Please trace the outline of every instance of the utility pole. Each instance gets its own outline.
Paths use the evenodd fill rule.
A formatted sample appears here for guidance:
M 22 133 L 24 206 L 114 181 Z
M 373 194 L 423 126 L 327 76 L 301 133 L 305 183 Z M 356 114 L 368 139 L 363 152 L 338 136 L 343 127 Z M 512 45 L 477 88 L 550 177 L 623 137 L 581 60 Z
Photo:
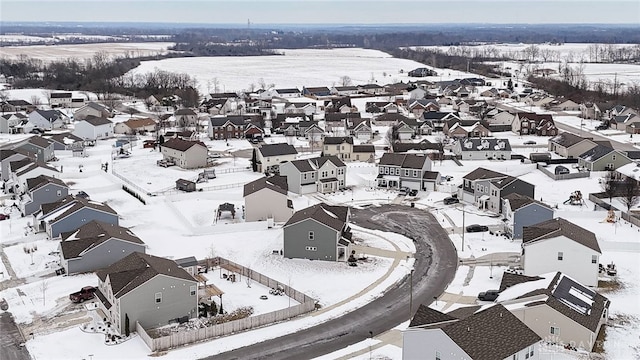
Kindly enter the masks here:
M 465 213 L 464 204 L 462 204 L 463 219 L 462 224 L 462 247 L 461 251 L 464 252 L 464 248 L 465 232 Z
M 413 285 L 412 277 L 414 270 L 415 269 L 411 269 L 410 276 L 410 303 L 409 316 L 409 320 L 411 320 L 412 314 L 412 303 Z

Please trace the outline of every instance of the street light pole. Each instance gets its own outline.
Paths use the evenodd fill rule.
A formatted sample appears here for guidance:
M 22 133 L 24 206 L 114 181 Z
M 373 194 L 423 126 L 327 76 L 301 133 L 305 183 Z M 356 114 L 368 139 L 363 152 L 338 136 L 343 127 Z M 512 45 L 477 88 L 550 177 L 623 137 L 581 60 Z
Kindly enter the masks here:
M 462 204 L 463 219 L 462 224 L 462 247 L 461 251 L 464 252 L 464 248 L 465 232 L 465 213 L 464 204 Z
M 411 269 L 410 276 L 410 303 L 409 316 L 409 320 L 411 320 L 412 314 L 412 303 L 413 285 L 412 277 L 414 270 L 415 269 Z

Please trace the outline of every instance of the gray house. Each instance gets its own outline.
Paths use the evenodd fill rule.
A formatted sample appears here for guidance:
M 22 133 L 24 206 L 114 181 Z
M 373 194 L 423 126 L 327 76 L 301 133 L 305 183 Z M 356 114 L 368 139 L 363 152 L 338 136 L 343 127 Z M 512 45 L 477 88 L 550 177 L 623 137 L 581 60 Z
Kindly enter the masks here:
M 40 210 L 40 206 L 43 204 L 54 203 L 68 196 L 68 187 L 62 180 L 45 175 L 41 175 L 34 178 L 27 179 L 27 188 L 25 194 L 21 195 L 20 200 L 20 208 L 22 216 L 30 215 Z
M 130 254 L 136 252 L 145 253 L 145 243 L 128 229 L 112 224 L 95 221 L 90 221 L 74 231 L 61 234 L 60 253 L 61 263 L 67 274 L 89 272 L 109 266 Z
M 513 193 L 528 196 L 534 199 L 535 191 L 535 185 L 529 183 L 511 176 L 506 176 L 505 178 L 493 180 L 489 185 L 489 195 L 486 199 L 486 195 L 479 198 L 477 202 L 479 208 L 497 213 L 502 213 L 502 199 L 506 196 Z
M 51 141 L 52 141 L 54 146 L 54 150 L 68 150 L 81 149 L 85 147 L 85 143 L 83 139 L 69 132 L 53 134 L 47 137 Z
M 11 172 L 10 163 L 12 162 L 16 162 L 20 160 L 28 159 L 28 157 L 24 154 L 15 150 L 5 149 L 0 150 L 0 160 L 1 168 L 0 166 L 1 180 L 6 181 L 10 179 L 12 171 Z
M 583 167 L 590 171 L 611 171 L 634 161 L 625 155 L 625 153 L 603 145 L 599 145 L 585 152 L 578 157 L 578 165 Z
M 299 194 L 304 194 L 317 192 L 322 193 L 329 193 L 345 189 L 346 171 L 347 168 L 344 162 L 336 156 L 322 156 L 317 158 L 289 161 L 281 164 L 279 168 L 279 174 L 286 177 L 289 191 Z
M 484 138 L 464 138 L 466 139 L 461 139 L 454 145 L 453 150 L 454 154 L 463 160 L 480 160 L 495 159 L 510 160 L 512 150 L 508 139 Z
M 23 150 L 26 155 L 35 158 L 37 162 L 45 163 L 52 160 L 55 156 L 54 150 L 54 146 L 53 142 L 49 140 L 39 136 L 33 136 L 25 143 L 18 148 Z
M 576 158 L 585 152 L 599 145 L 590 138 L 584 138 L 569 132 L 563 132 L 548 140 L 548 150 L 566 158 Z
M 118 225 L 118 214 L 111 208 L 107 205 L 77 197 L 69 196 L 57 202 L 41 205 L 41 210 L 33 214 L 34 218 L 33 224 L 36 231 L 45 231 L 50 238 L 54 238 L 65 232 L 75 231 L 83 225 L 93 220 L 100 221 L 111 224 Z
M 409 326 L 403 333 L 403 352 L 402 359 L 406 360 L 425 359 L 478 359 L 487 360 L 538 359 L 542 338 L 533 331 L 502 305 L 495 304 L 474 312 L 477 308 L 472 306 L 469 312 L 465 307 L 449 313 L 443 313 L 423 305 L 419 307 L 412 319 Z
M 481 167 L 474 170 L 463 177 L 463 183 L 458 192 L 458 198 L 462 201 L 469 203 L 476 203 L 479 198 L 483 196 L 489 197 L 490 183 L 495 180 L 506 178 L 507 175 Z
M 95 272 L 99 279 L 98 289 L 96 295 L 99 300 L 99 307 L 119 332 L 124 334 L 126 319 L 128 318 L 130 328 L 135 330 L 136 322 L 140 323 L 146 329 L 165 325 L 172 320 L 182 318 L 192 318 L 197 316 L 198 293 L 197 282 L 189 273 L 180 267 L 172 260 L 136 252 L 127 256 L 108 267 Z
M 350 208 L 342 206 L 333 206 L 322 203 L 295 212 L 283 227 L 284 247 L 284 258 L 298 258 L 314 260 L 339 261 L 348 261 L 348 249 L 351 242 L 351 233 L 348 224 L 350 213 Z
M 505 229 L 505 233 L 513 239 L 522 239 L 523 235 L 523 227 L 532 225 L 553 219 L 554 213 L 553 209 L 547 205 L 528 196 L 516 193 L 512 193 L 503 197 L 503 204 L 502 211 Z
M 379 162 L 377 181 L 377 187 L 396 189 L 407 187 L 411 189 L 425 191 L 435 189 L 435 183 L 439 182 L 439 173 L 435 173 L 431 171 L 432 161 L 426 154 L 400 153 L 384 153 Z

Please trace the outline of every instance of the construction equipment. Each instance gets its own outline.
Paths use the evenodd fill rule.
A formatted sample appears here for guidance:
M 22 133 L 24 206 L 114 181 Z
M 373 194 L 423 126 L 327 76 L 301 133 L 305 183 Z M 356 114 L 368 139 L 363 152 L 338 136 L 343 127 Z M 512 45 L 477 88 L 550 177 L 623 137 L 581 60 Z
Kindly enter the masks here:
M 563 204 L 578 205 L 582 206 L 586 204 L 584 200 L 580 191 L 581 190 L 577 190 L 570 194 L 569 200 L 568 198 Z

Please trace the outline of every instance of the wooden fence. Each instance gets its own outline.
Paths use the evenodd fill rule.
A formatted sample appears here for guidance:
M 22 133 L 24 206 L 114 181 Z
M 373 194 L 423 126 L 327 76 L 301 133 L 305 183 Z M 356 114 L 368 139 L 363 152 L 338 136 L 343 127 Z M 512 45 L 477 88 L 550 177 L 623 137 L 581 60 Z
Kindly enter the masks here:
M 607 198 L 609 196 L 603 192 L 601 193 L 593 193 L 589 194 L 589 200 L 606 210 L 613 209 L 621 212 L 621 218 L 626 221 L 636 226 L 640 227 L 640 214 L 634 213 L 629 214 L 623 210 L 619 209 L 612 205 L 602 200 L 603 198 Z
M 140 324 L 136 322 L 136 330 L 141 338 L 152 351 L 160 351 L 210 339 L 252 329 L 288 319 L 314 310 L 316 300 L 284 284 L 243 266 L 221 257 L 211 259 L 213 265 L 237 270 L 239 275 L 249 278 L 265 286 L 284 289 L 284 293 L 298 302 L 297 305 L 267 313 L 196 329 L 177 332 L 170 335 L 152 338 Z
M 580 178 L 587 178 L 591 175 L 589 171 L 582 171 L 577 173 L 561 174 L 556 174 L 547 169 L 545 166 L 541 165 L 541 163 L 537 163 L 537 169 L 541 171 L 545 174 L 551 178 L 555 180 L 562 180 Z

